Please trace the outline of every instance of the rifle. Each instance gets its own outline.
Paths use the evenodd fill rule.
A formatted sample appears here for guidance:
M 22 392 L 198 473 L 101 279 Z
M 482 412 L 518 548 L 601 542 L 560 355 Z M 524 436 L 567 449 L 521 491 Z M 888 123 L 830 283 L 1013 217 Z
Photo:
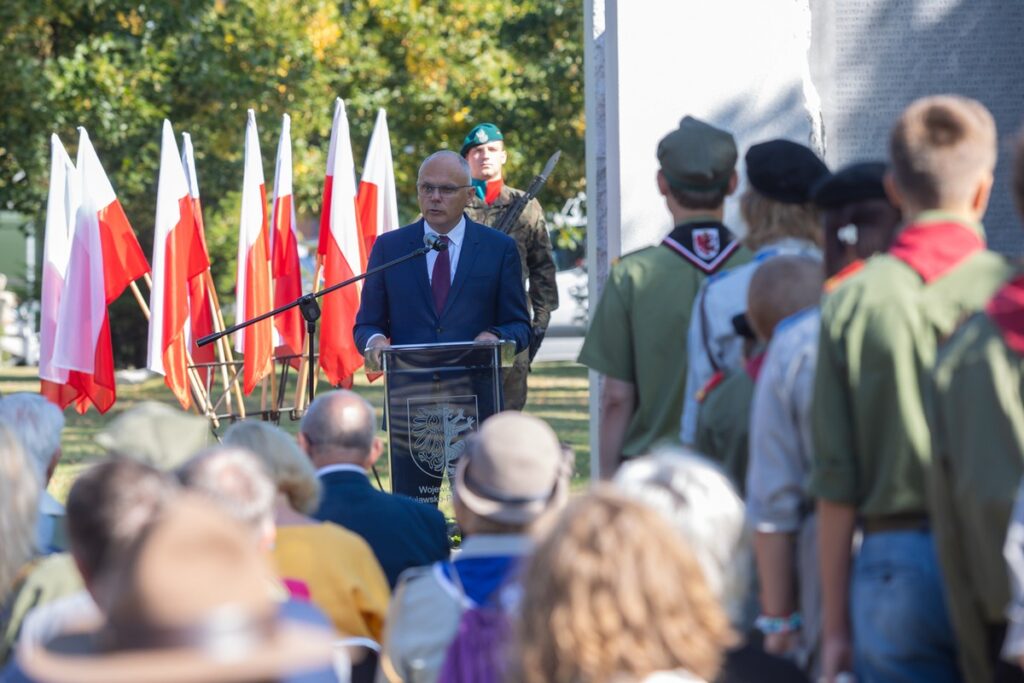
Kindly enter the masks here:
M 523 195 L 509 205 L 494 224 L 493 227 L 508 235 L 528 203 L 537 196 L 547 181 L 559 160 L 561 153 L 559 149 L 549 158 L 540 174 L 535 177 Z

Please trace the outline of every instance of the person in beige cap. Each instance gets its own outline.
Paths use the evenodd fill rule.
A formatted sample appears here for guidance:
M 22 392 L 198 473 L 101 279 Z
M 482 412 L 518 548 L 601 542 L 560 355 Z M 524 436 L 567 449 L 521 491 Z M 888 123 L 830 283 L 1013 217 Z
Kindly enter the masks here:
M 453 497 L 456 518 L 463 532 L 463 542 L 454 560 L 406 571 L 400 579 L 388 613 L 378 681 L 432 683 L 438 679 L 450 644 L 455 639 L 464 611 L 483 605 L 501 605 L 508 599 L 507 579 L 532 547 L 531 534 L 552 511 L 560 510 L 567 500 L 570 469 L 569 459 L 553 430 L 542 419 L 509 410 L 489 418 L 467 442 L 467 447 L 457 467 Z
M 164 471 L 174 470 L 198 451 L 213 443 L 209 421 L 205 418 L 190 414 L 166 404 L 153 401 L 145 401 L 120 414 L 94 437 L 97 444 L 110 454 L 135 459 Z
M 600 477 L 610 478 L 622 460 L 642 455 L 660 440 L 677 440 L 687 372 L 687 333 L 695 297 L 706 278 L 726 268 L 749 261 L 750 255 L 723 221 L 725 198 L 735 191 L 737 150 L 732 134 L 687 115 L 658 145 L 657 154 L 660 167 L 655 181 L 676 227 L 659 243 L 624 256 L 612 269 L 594 313 L 578 361 L 601 374 L 603 380 L 600 391 L 601 413 L 598 452 Z
M 186 495 L 144 531 L 119 568 L 116 584 L 120 589 L 111 596 L 105 622 L 94 622 L 66 632 L 40 646 L 20 649 L 17 660 L 26 674 L 39 683 L 220 683 L 287 680 L 294 674 L 322 671 L 322 676 L 304 675 L 303 680 L 336 681 L 329 667 L 332 657 L 332 636 L 327 630 L 281 618 L 265 588 L 273 573 L 268 564 L 248 538 L 245 529 L 217 506 L 196 496 Z

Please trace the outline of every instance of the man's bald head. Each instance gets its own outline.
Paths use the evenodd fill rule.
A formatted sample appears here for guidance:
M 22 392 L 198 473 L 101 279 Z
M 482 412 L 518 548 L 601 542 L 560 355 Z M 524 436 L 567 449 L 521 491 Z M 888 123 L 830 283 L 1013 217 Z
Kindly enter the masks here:
M 317 467 L 340 463 L 363 464 L 375 449 L 377 426 L 373 407 L 363 398 L 354 392 L 346 390 L 336 390 L 318 396 L 309 407 L 300 422 L 300 442 Z
M 766 261 L 756 270 L 751 280 L 748 292 L 747 316 L 759 338 L 765 341 L 770 339 L 777 324 L 784 319 L 819 302 L 824 280 L 823 264 L 816 260 L 800 256 L 777 256 Z

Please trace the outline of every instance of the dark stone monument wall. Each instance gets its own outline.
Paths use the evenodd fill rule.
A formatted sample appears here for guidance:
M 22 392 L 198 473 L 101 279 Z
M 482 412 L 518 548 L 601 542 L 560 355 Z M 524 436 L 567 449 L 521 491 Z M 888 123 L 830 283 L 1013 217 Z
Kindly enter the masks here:
M 1024 0 L 811 0 L 812 19 L 811 76 L 821 99 L 824 146 L 829 167 L 835 168 L 849 162 L 872 158 L 885 158 L 889 130 L 898 113 L 914 98 L 935 93 L 958 93 L 980 100 L 993 112 L 999 130 L 1000 154 L 993 196 L 985 221 L 991 248 L 1007 253 L 1024 255 L 1024 228 L 1015 213 L 1010 193 L 1011 142 L 1024 122 Z

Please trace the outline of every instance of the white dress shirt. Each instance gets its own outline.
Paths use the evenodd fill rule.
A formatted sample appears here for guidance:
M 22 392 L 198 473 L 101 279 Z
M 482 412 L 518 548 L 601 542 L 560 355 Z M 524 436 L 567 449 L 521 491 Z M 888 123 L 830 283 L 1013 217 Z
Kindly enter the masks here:
M 461 249 L 465 237 L 466 221 L 464 214 L 455 227 L 446 234 L 449 240 L 447 251 L 450 263 L 450 278 L 453 283 Z M 426 263 L 428 282 L 432 282 L 432 276 L 435 263 L 440 252 L 431 249 L 426 255 Z M 440 237 L 440 233 L 433 229 L 424 218 L 424 238 L 428 235 Z M 382 334 L 378 333 L 373 335 L 368 339 L 366 348 L 370 348 L 376 338 L 387 338 Z
M 365 468 L 359 465 L 343 463 L 334 464 L 325 466 L 317 470 L 316 475 L 319 479 L 328 474 L 336 472 L 356 472 L 367 476 Z
M 461 249 L 465 237 L 466 221 L 464 215 L 453 229 L 446 233 L 449 241 L 447 250 L 450 263 L 450 277 L 453 282 Z M 432 276 L 435 263 L 440 252 L 432 250 L 426 254 L 426 263 L 428 279 L 432 284 Z M 443 236 L 437 232 L 424 220 L 424 236 Z

